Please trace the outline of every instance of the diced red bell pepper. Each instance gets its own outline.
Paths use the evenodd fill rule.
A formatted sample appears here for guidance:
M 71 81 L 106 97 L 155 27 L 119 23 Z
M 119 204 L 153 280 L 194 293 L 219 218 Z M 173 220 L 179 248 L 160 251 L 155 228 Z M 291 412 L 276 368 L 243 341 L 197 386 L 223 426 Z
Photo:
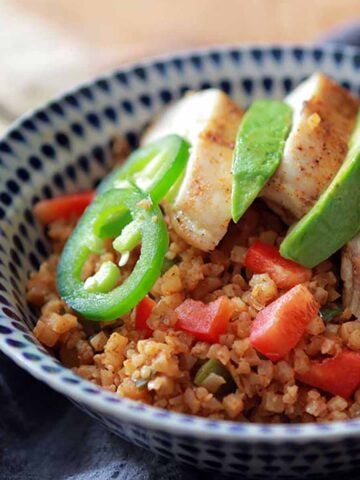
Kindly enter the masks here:
M 138 304 L 135 309 L 135 326 L 136 330 L 142 330 L 145 332 L 145 336 L 148 337 L 152 334 L 152 329 L 148 326 L 147 321 L 151 314 L 153 309 L 157 303 L 149 297 L 145 296 Z
M 322 361 L 311 361 L 310 368 L 307 372 L 296 375 L 298 380 L 306 384 L 332 394 L 341 396 L 348 399 L 360 385 L 360 353 L 344 349 L 339 354 L 334 357 L 328 358 Z
M 61 219 L 68 219 L 72 217 L 80 217 L 86 208 L 92 201 L 95 195 L 95 191 L 87 191 L 85 192 L 65 195 L 50 199 L 45 199 L 38 202 L 34 207 L 34 215 L 41 224 L 47 225 L 54 221 Z
M 211 343 L 215 343 L 219 340 L 219 336 L 226 331 L 229 321 L 234 311 L 234 308 L 231 302 L 226 296 L 222 296 L 207 305 L 200 301 L 196 301 L 192 299 L 186 299 L 181 305 L 176 308 L 176 312 L 178 317 L 176 327 L 185 331 L 193 335 L 196 339 Z
M 269 275 L 280 289 L 289 289 L 298 284 L 310 280 L 311 276 L 311 270 L 300 265 L 294 261 L 283 258 L 276 247 L 257 241 L 249 247 L 245 256 L 244 265 L 255 273 L 268 273 Z
M 313 296 L 305 286 L 301 285 L 297 285 L 270 304 L 258 313 L 252 325 L 251 330 L 250 339 L 253 346 L 260 352 L 271 360 L 276 361 L 284 357 L 299 341 L 303 335 L 306 327 L 313 317 L 317 315 L 320 306 Z

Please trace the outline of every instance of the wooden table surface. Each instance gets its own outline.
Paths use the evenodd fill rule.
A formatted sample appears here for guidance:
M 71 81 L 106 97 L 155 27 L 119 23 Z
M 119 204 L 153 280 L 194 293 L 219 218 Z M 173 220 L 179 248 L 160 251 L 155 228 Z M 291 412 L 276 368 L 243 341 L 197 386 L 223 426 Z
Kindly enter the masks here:
M 0 84 L 0 131 L 17 116 L 59 92 L 95 74 L 130 60 L 178 49 L 223 43 L 260 42 L 310 42 L 320 37 L 327 30 L 360 18 L 360 0 L 132 0 L 128 2 L 124 0 L 0 0 L 0 57 L 2 62 Z

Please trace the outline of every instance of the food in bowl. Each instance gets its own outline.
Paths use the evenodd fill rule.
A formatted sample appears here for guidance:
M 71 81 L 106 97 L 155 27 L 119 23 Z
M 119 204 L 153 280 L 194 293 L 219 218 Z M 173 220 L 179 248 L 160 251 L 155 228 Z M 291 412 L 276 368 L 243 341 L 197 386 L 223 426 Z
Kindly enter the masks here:
M 213 418 L 260 422 L 301 422 L 343 420 L 360 415 L 360 326 L 358 306 L 357 235 L 360 226 L 358 181 L 360 160 L 358 99 L 323 74 L 314 74 L 283 101 L 258 100 L 245 112 L 224 93 L 215 89 L 189 94 L 158 116 L 143 135 L 142 145 L 101 182 L 96 192 L 86 192 L 38 202 L 34 213 L 45 226 L 54 252 L 28 280 L 28 301 L 42 309 L 34 333 L 38 340 L 81 376 L 117 394 L 164 408 Z

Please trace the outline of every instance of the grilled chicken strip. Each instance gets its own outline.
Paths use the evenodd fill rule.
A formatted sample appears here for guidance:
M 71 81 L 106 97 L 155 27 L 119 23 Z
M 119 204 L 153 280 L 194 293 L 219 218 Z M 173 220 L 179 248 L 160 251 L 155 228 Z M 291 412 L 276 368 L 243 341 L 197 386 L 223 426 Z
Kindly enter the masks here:
M 285 100 L 293 109 L 294 113 L 292 129 L 286 142 L 282 161 L 280 166 L 263 190 L 261 195 L 272 209 L 282 217 L 285 222 L 289 225 L 304 216 L 315 203 L 323 191 L 328 185 L 342 164 L 348 149 L 348 142 L 354 127 L 359 103 L 348 91 L 332 80 L 320 73 L 316 73 L 297 87 Z
M 360 316 L 360 235 L 358 235 L 349 242 L 342 250 L 341 271 L 341 276 L 344 283 L 343 288 L 343 302 L 344 306 L 349 307 L 352 314 L 359 318 Z
M 176 232 L 191 245 L 205 251 L 213 250 L 226 233 L 231 217 L 231 171 L 233 150 L 237 132 L 243 112 L 225 93 L 216 89 L 211 89 L 188 94 L 161 114 L 149 128 L 142 139 L 144 144 L 171 133 L 179 134 L 188 140 L 192 146 L 186 171 L 180 187 L 174 199 L 164 205 Z

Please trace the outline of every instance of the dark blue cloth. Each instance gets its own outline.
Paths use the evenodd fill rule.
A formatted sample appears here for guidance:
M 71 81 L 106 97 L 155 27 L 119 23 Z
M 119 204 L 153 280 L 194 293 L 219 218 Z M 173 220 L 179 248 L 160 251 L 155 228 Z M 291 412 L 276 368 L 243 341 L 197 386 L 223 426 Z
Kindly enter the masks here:
M 156 480 L 160 479 L 173 480 L 216 480 L 226 480 L 223 476 L 199 471 L 172 461 L 155 456 L 151 453 L 117 438 L 98 423 L 75 407 L 66 399 L 32 377 L 0 353 L 0 480 L 7 480 Z M 325 37 L 321 38 L 319 43 L 336 42 L 360 45 L 360 22 L 335 30 Z
M 32 377 L 0 353 L 0 480 L 155 480 L 161 479 L 172 480 L 184 480 L 190 478 L 196 480 L 211 479 L 208 473 L 194 472 L 192 468 L 158 457 L 147 451 L 130 444 L 110 433 L 100 424 L 74 406 L 66 399 Z

